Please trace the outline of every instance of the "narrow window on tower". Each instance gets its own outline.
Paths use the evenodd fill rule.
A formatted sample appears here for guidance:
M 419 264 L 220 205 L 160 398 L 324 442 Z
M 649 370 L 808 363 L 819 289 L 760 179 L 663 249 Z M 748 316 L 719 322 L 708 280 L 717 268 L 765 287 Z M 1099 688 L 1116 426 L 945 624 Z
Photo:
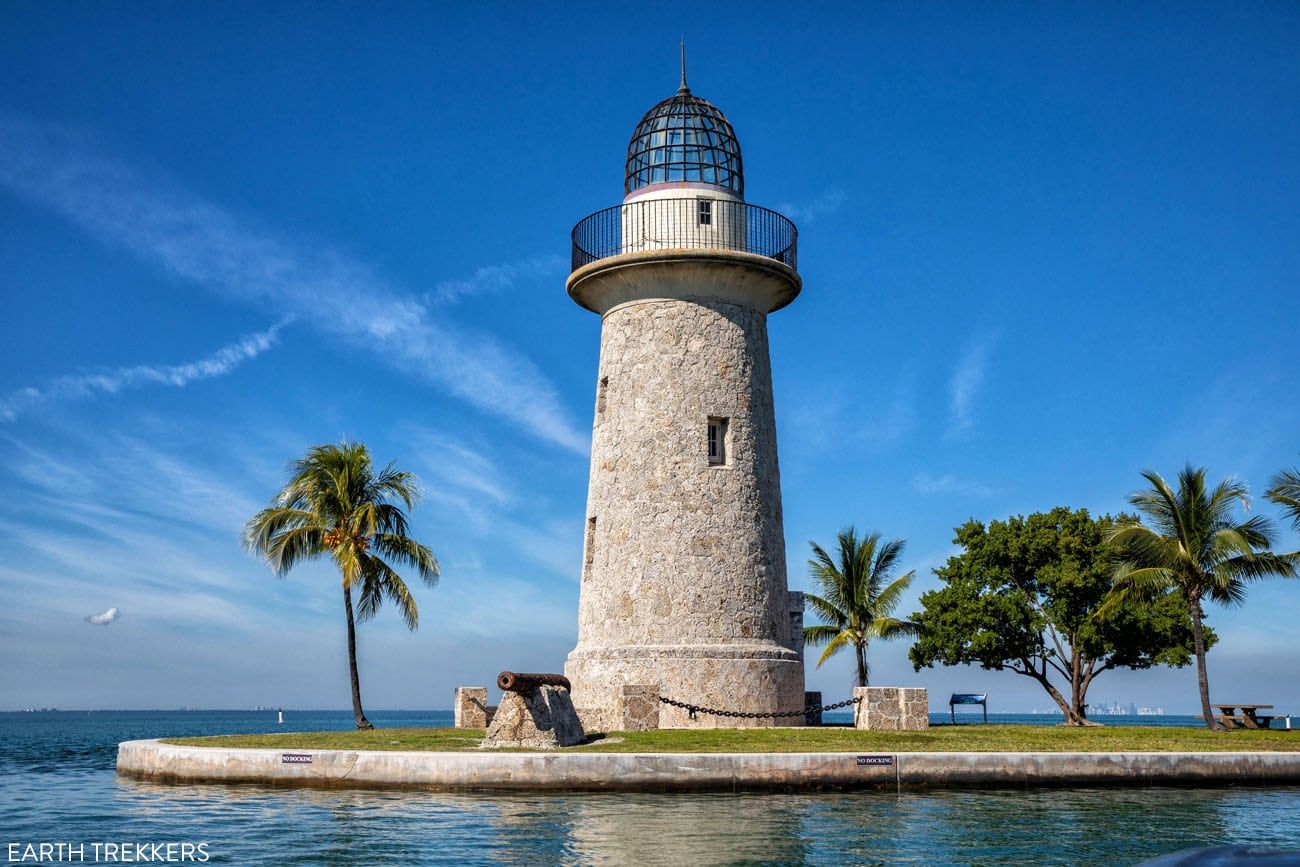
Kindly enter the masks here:
M 707 451 L 709 465 L 724 465 L 726 461 L 726 436 L 728 419 L 719 417 L 709 417 L 707 428 Z
M 697 200 L 698 204 L 698 221 L 700 225 L 712 225 L 712 209 L 713 199 L 702 198 Z
M 596 406 L 596 411 L 598 418 L 604 414 L 606 403 L 606 393 L 609 379 L 608 376 L 603 376 L 599 379 Z
M 584 581 L 589 577 L 594 559 L 594 545 L 595 541 L 596 517 L 588 517 L 585 538 L 583 572 L 582 577 Z

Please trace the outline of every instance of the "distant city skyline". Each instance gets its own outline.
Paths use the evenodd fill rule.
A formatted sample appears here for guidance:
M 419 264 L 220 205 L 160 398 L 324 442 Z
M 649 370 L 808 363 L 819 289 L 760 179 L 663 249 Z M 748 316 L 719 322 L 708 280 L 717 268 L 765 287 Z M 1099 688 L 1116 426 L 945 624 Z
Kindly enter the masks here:
M 1080 4 L 1020 8 L 908 5 L 776 13 L 735 6 L 724 38 L 685 3 L 635 13 L 552 6 L 267 6 L 240 11 L 204 4 L 60 5 L 8 4 L 0 37 L 0 274 L 7 328 L 0 349 L 0 510 L 7 548 L 0 570 L 0 704 L 3 708 L 347 707 L 348 693 L 338 577 L 324 563 L 277 580 L 239 545 L 239 527 L 284 483 L 286 463 L 312 445 L 352 437 L 419 475 L 427 492 L 413 525 L 443 563 L 440 587 L 416 590 L 422 628 L 411 635 L 390 609 L 359 628 L 360 669 L 368 708 L 449 708 L 455 685 L 489 685 L 502 668 L 558 671 L 574 644 L 599 321 L 565 297 L 572 225 L 619 198 L 628 138 L 643 111 L 678 88 L 678 41 L 685 26 L 692 89 L 727 113 L 743 149 L 747 201 L 786 212 L 799 226 L 800 301 L 769 322 L 790 587 L 807 590 L 809 540 L 828 545 L 847 524 L 909 541 L 901 566 L 918 576 L 898 613 L 910 614 L 953 548 L 954 526 L 1065 505 L 1118 514 L 1148 466 L 1171 477 L 1186 461 L 1251 484 L 1253 514 L 1278 515 L 1259 495 L 1277 470 L 1300 463 L 1299 172 L 1300 6 Z M 1300 708 L 1294 620 L 1300 581 L 1252 585 L 1243 608 L 1207 611 L 1221 642 L 1208 655 L 1214 700 L 1266 700 L 1284 710 Z M 905 641 L 871 646 L 872 684 L 928 687 L 935 712 L 952 692 L 987 691 L 992 712 L 1024 712 L 1049 700 L 1029 678 L 977 669 L 911 670 Z M 1090 691 L 1181 714 L 1197 710 L 1194 670 L 1106 671 Z M 840 701 L 852 687 L 851 659 L 808 668 L 808 688 Z M 1279 545 L 1295 551 L 1300 536 L 1282 526 Z

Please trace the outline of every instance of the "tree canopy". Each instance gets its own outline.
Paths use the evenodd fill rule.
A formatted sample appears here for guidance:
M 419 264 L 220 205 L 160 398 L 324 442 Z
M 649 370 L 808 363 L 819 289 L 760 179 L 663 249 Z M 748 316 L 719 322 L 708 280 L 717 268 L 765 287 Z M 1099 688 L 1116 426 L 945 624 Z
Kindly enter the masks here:
M 935 571 L 944 586 L 921 595 L 923 610 L 911 617 L 922 633 L 909 655 L 916 669 L 937 665 L 977 664 L 986 669 L 1012 671 L 1038 681 L 1071 723 L 1086 724 L 1087 691 L 1098 675 L 1115 668 L 1145 669 L 1156 665 L 1186 666 L 1192 658 L 1191 618 L 1186 600 L 1176 593 L 1131 602 L 1103 617 L 1096 615 L 1112 587 L 1116 554 L 1106 535 L 1116 523 L 1133 521 L 1128 516 L 1092 518 L 1086 510 L 1058 509 L 984 524 L 974 519 L 957 528 L 954 542 L 964 549 Z

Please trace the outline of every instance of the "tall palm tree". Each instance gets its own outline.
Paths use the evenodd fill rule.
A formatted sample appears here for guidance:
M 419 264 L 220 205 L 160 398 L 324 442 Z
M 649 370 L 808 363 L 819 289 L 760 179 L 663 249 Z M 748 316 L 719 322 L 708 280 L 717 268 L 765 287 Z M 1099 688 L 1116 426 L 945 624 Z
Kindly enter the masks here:
M 905 545 L 905 540 L 881 541 L 881 534 L 875 532 L 860 540 L 852 526 L 838 533 L 838 562 L 815 542 L 810 542 L 814 556 L 807 562 L 821 594 L 805 594 L 805 601 L 826 623 L 805 627 L 804 636 L 806 644 L 826 647 L 817 663 L 818 667 L 837 652 L 852 646 L 855 655 L 858 686 L 867 686 L 869 678 L 867 651 L 871 639 L 885 640 L 918 634 L 916 624 L 891 616 L 916 573 L 910 572 L 891 580 Z
M 1244 603 L 1246 583 L 1272 576 L 1295 577 L 1295 566 L 1291 558 L 1270 552 L 1274 534 L 1270 521 L 1259 515 L 1240 522 L 1234 514 L 1235 506 L 1249 507 L 1247 487 L 1231 478 L 1221 482 L 1211 490 L 1207 485 L 1206 470 L 1188 465 L 1179 473 L 1176 492 L 1156 471 L 1141 472 L 1152 488 L 1133 492 L 1128 499 L 1150 523 L 1150 527 L 1140 522 L 1118 525 L 1108 536 L 1120 549 L 1122 558 L 1113 577 L 1113 591 L 1102 611 L 1121 605 L 1129 593 L 1150 599 L 1168 592 L 1180 592 L 1189 604 L 1202 712 L 1210 729 L 1221 731 L 1225 729 L 1211 713 L 1203 625 L 1204 610 L 1201 602 L 1206 599 L 1226 606 Z
M 310 448 L 304 458 L 291 463 L 291 478 L 269 505 L 246 523 L 243 534 L 245 547 L 262 556 L 280 578 L 302 561 L 328 556 L 340 570 L 346 615 L 348 655 L 353 707 L 357 729 L 373 729 L 362 708 L 357 667 L 353 590 L 359 594 L 355 618 L 364 621 L 376 615 L 385 599 L 393 601 L 411 631 L 418 627 L 418 608 L 405 582 L 389 562 L 406 563 L 430 586 L 436 584 L 440 568 L 431 550 L 409 537 L 406 511 L 414 506 L 419 496 L 414 475 L 389 465 L 376 474 L 366 445 L 345 441 L 337 445 L 320 445 Z
M 1278 472 L 1270 481 L 1270 488 L 1265 492 L 1264 496 L 1275 504 L 1281 506 L 1296 530 L 1300 532 L 1300 468 L 1293 468 Z

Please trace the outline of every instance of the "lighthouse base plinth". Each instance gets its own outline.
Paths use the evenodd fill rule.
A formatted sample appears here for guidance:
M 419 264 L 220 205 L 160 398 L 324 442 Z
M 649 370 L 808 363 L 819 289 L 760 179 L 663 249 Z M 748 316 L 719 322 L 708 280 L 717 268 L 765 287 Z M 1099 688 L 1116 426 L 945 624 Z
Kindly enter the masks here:
M 698 712 L 694 720 L 685 708 L 661 703 L 659 721 L 660 728 L 718 728 L 803 726 L 804 682 L 802 658 L 794 650 L 770 644 L 728 645 L 684 645 L 630 646 L 574 650 L 569 656 L 564 671 L 572 685 L 573 700 L 588 730 L 613 730 L 616 726 L 618 699 L 625 685 L 655 686 L 661 698 L 717 710 L 763 714 L 800 711 L 792 716 L 747 718 Z

